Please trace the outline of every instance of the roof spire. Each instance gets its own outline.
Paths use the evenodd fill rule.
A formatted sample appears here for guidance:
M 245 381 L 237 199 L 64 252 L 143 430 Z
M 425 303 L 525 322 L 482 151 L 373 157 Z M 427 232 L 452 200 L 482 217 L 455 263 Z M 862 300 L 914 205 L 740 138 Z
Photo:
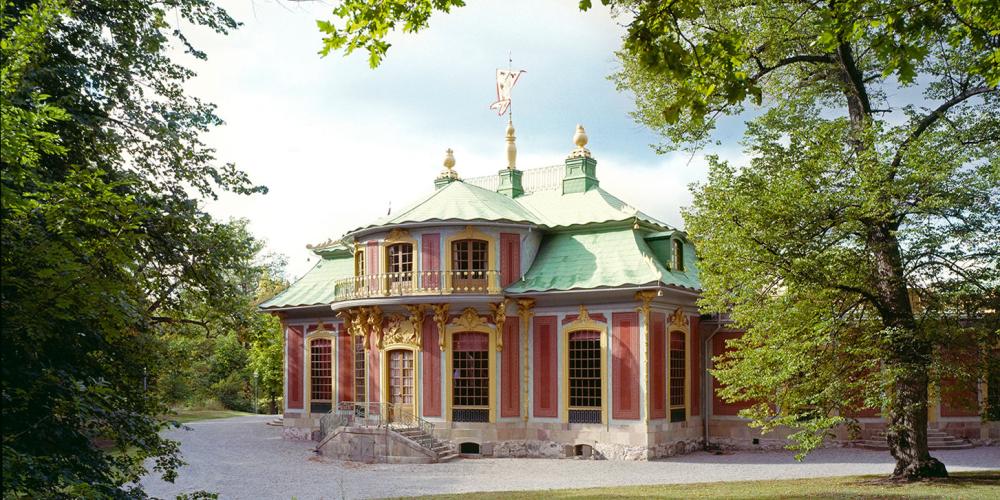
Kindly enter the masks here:
M 515 142 L 516 141 L 515 130 L 510 119 L 506 128 L 506 139 L 507 147 L 506 145 L 507 163 L 507 170 L 516 170 L 516 162 L 517 150 Z

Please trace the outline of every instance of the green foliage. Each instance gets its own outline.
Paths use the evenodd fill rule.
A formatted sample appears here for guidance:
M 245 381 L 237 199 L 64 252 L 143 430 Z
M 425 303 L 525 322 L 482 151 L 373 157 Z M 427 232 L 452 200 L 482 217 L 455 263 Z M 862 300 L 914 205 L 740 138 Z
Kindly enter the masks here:
M 150 389 L 163 355 L 161 336 L 166 326 L 205 323 L 186 314 L 197 307 L 237 324 L 236 305 L 254 293 L 244 287 L 258 245 L 240 223 L 219 223 L 203 212 L 195 195 L 212 197 L 218 189 L 240 193 L 263 192 L 231 165 L 217 165 L 212 149 L 201 143 L 200 134 L 220 121 L 210 106 L 184 94 L 184 83 L 193 73 L 167 58 L 168 44 L 181 43 L 197 58 L 205 56 L 189 45 L 174 20 L 226 33 L 237 25 L 226 13 L 205 0 L 177 0 L 166 4 L 124 0 L 0 1 L 0 49 L 4 63 L 0 83 L 2 122 L 2 251 L 0 306 L 2 326 L 2 440 L 4 497 L 144 497 L 136 481 L 151 469 L 171 481 L 180 462 L 177 443 L 159 437 L 166 408 Z M 110 443 L 111 453 L 97 443 Z
M 345 21 L 342 26 L 323 20 L 318 20 L 317 24 L 324 37 L 324 45 L 320 52 L 324 57 L 332 51 L 344 49 L 345 55 L 362 48 L 368 51 L 370 67 L 375 68 L 380 64 L 391 44 L 386 39 L 391 31 L 398 27 L 405 33 L 415 33 L 429 25 L 429 19 L 435 10 L 447 13 L 454 7 L 461 7 L 465 5 L 464 0 L 393 0 L 381 2 L 372 2 L 364 0 L 346 0 L 338 3 L 333 11 L 334 15 Z

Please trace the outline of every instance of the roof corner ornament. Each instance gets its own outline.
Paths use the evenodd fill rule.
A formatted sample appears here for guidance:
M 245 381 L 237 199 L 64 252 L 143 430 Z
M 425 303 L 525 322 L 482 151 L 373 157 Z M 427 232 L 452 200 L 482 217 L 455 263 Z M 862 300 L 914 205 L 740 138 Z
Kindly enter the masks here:
M 507 144 L 506 149 L 508 166 L 507 166 L 508 170 L 516 170 L 516 161 L 517 151 L 515 141 L 516 141 L 515 130 L 510 119 L 506 128 L 506 142 Z
M 577 124 L 575 133 L 573 137 L 573 141 L 576 147 L 569 155 L 570 158 L 590 158 L 592 153 L 585 147 L 588 143 L 589 139 L 587 134 L 583 126 L 579 124 Z
M 452 148 L 447 148 L 445 158 L 442 165 L 446 168 L 440 174 L 439 178 L 456 179 L 458 178 L 458 174 L 453 169 L 456 163 Z

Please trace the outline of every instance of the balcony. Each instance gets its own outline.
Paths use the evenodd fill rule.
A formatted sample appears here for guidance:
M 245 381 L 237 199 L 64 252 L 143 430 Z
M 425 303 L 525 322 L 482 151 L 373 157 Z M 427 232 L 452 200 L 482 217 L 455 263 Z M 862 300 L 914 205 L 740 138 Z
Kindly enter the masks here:
M 464 294 L 475 295 L 495 295 L 501 292 L 499 285 L 500 275 L 499 271 L 489 270 L 485 271 L 428 271 L 372 274 L 342 279 L 335 281 L 335 302 L 373 298 Z

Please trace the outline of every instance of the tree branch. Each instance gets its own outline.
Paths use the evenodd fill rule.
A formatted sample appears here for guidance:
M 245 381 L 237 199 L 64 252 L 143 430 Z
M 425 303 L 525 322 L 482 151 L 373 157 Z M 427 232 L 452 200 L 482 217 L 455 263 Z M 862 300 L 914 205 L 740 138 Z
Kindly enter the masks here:
M 924 132 L 948 111 L 952 107 L 974 96 L 990 92 L 996 92 L 997 89 L 984 86 L 980 86 L 965 91 L 942 104 L 937 108 L 926 115 L 921 119 L 917 126 L 904 140 L 900 145 L 892 162 L 891 167 L 894 172 L 901 163 L 903 155 L 908 147 Z
M 760 69 L 757 74 L 753 75 L 751 79 L 756 81 L 771 72 L 782 67 L 801 62 L 822 63 L 834 63 L 833 57 L 829 55 L 819 55 L 803 54 L 788 57 L 779 61 L 774 65 L 770 67 L 764 67 L 756 57 L 754 58 L 757 62 Z
M 175 318 L 159 316 L 150 317 L 150 322 L 157 323 L 176 324 L 180 323 L 185 324 L 194 324 L 203 327 L 206 331 L 206 335 L 211 335 L 211 330 L 207 322 L 205 321 L 182 318 Z

